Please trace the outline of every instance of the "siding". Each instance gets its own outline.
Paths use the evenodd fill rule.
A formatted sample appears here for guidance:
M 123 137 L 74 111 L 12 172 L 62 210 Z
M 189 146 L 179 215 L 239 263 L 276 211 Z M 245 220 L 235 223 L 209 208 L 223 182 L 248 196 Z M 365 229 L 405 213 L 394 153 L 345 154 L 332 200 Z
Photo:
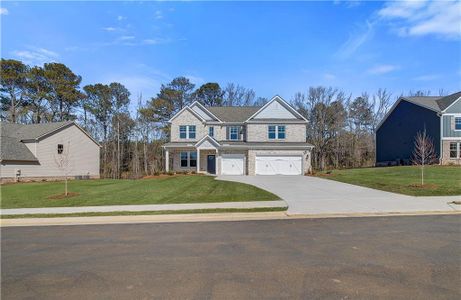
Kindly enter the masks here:
M 425 127 L 427 133 L 432 139 L 438 157 L 440 153 L 440 120 L 436 112 L 405 101 L 401 101 L 376 132 L 376 159 L 377 163 L 392 162 L 399 160 L 410 160 L 414 149 L 414 140 L 418 131 L 423 131 Z
M 252 119 L 298 119 L 280 103 L 278 101 L 274 101 L 270 104 L 263 110 Z
M 306 142 L 306 124 L 276 124 L 279 125 L 285 125 L 286 134 L 286 138 L 283 140 L 272 140 L 274 139 L 269 140 L 268 135 L 268 126 L 271 124 L 247 124 L 247 142 L 278 142 L 282 141 L 289 142 Z
M 459 99 L 458 98 L 457 102 L 453 103 L 451 107 L 450 107 L 444 112 L 447 113 L 461 113 L 461 100 Z
M 55 177 L 64 176 L 64 172 L 59 169 L 56 165 L 55 158 L 57 154 L 57 144 L 63 144 L 65 148 L 70 143 L 69 165 L 68 170 L 70 176 L 85 175 L 89 175 L 93 177 L 99 177 L 100 161 L 100 147 L 93 142 L 87 135 L 74 125 L 72 125 L 53 134 L 41 140 L 37 143 L 27 143 L 26 145 L 36 156 L 39 161 L 39 165 L 26 163 L 12 163 L 4 162 L 0 167 L 1 177 L 14 177 L 16 169 L 21 169 L 21 177 Z
M 460 137 L 461 139 L 461 131 L 452 129 L 453 127 L 454 129 L 454 120 L 455 116 L 451 116 L 443 115 L 442 118 L 443 133 L 443 137 Z

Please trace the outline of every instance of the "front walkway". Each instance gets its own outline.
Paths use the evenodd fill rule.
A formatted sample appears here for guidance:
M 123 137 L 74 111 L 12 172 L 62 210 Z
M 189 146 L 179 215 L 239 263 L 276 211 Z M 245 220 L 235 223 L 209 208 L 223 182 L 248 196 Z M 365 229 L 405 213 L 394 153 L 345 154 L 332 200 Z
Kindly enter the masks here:
M 287 207 L 287 203 L 284 201 L 250 201 L 248 202 L 231 202 L 209 203 L 172 204 L 140 205 L 122 205 L 100 206 L 68 207 L 56 207 L 34 208 L 2 209 L 1 211 L 1 215 L 13 215 L 36 214 L 58 214 L 81 213 L 116 212 L 131 212 L 154 211 L 178 211 L 191 210 L 214 209 L 242 209 L 265 208 L 278 208 Z
M 461 205 L 452 205 L 447 203 L 456 200 L 461 200 L 461 196 L 419 197 L 409 196 L 382 191 L 315 177 L 303 176 L 219 176 L 218 180 L 224 180 L 240 182 L 253 185 L 271 192 L 277 195 L 288 203 L 289 208 L 287 212 L 289 215 L 304 214 L 339 214 L 374 213 L 378 214 L 387 213 L 406 213 L 429 212 L 448 212 L 461 211 Z

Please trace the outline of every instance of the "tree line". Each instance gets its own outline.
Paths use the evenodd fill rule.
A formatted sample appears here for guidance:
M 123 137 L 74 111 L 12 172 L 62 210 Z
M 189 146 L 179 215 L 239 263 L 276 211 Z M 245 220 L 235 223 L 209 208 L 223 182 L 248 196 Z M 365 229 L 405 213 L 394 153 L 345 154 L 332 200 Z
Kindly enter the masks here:
M 28 124 L 72 120 L 76 120 L 86 130 L 101 143 L 101 175 L 106 178 L 135 178 L 157 174 L 163 170 L 164 158 L 161 146 L 168 141 L 169 126 L 167 121 L 181 109 L 196 100 L 206 106 L 262 106 L 269 100 L 263 97 L 257 97 L 255 91 L 234 83 L 228 83 L 224 88 L 214 82 L 208 82 L 198 87 L 185 77 L 178 77 L 161 86 L 158 94 L 145 100 L 141 94 L 134 97 L 122 83 L 114 82 L 108 84 L 98 83 L 81 86 L 82 78 L 62 63 L 46 63 L 42 66 L 29 66 L 18 60 L 2 59 L 1 64 L 0 100 L 1 104 L 0 117 L 2 121 Z M 292 105 L 309 121 L 307 128 L 307 141 L 314 145 L 312 160 L 314 169 L 360 167 L 374 165 L 374 130 L 397 97 L 393 97 L 386 89 L 379 89 L 373 94 L 364 93 L 353 99 L 351 95 L 335 87 L 310 87 L 304 92 L 297 92 L 291 100 Z M 409 94 L 416 95 L 426 95 L 430 92 L 419 91 Z

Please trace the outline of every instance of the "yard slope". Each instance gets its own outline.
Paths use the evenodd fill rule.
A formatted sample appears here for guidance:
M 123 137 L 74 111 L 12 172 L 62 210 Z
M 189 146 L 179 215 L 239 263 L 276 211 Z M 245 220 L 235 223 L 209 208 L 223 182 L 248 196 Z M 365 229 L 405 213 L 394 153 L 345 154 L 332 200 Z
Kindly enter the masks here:
M 425 167 L 425 184 L 422 188 L 420 185 L 421 179 L 421 174 L 420 167 L 414 166 L 400 166 L 396 167 L 366 168 L 337 170 L 317 173 L 317 176 L 346 183 L 392 192 L 416 196 L 432 196 L 461 195 L 461 167 L 457 166 L 429 166 Z
M 1 186 L 1 208 L 61 207 L 72 206 L 124 205 L 153 204 L 180 203 L 200 203 L 254 201 L 263 201 L 278 200 L 277 196 L 271 193 L 253 186 L 236 182 L 218 181 L 212 177 L 195 175 L 189 176 L 182 175 L 138 180 L 113 180 L 109 179 L 93 180 L 77 180 L 69 181 L 69 192 L 78 194 L 72 197 L 63 199 L 51 199 L 57 195 L 62 194 L 64 190 L 64 182 L 50 182 L 10 184 Z

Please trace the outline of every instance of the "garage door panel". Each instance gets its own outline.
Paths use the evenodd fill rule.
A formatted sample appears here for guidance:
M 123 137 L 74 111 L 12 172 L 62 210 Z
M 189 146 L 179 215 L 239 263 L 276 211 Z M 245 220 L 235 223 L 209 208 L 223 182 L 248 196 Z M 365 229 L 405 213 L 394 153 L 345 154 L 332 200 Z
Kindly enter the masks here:
M 256 156 L 256 175 L 302 175 L 302 156 Z
M 223 156 L 221 159 L 221 174 L 224 175 L 244 175 L 244 158 L 242 157 L 227 157 Z

